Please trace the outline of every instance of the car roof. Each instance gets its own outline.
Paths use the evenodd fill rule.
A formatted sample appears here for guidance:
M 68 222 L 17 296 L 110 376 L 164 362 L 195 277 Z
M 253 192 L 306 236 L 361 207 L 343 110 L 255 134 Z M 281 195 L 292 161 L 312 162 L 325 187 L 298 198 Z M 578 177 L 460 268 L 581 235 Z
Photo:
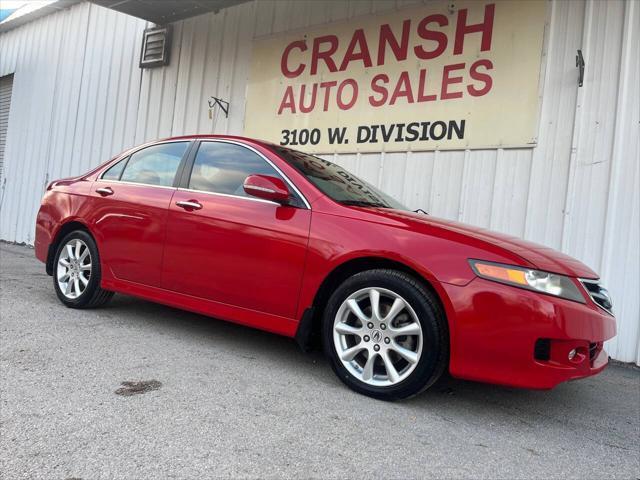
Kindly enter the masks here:
M 179 140 L 201 140 L 205 139 L 220 140 L 231 140 L 248 143 L 256 144 L 266 147 L 277 146 L 271 142 L 263 140 L 248 137 L 232 135 L 201 134 L 193 134 L 191 135 L 185 135 L 165 138 L 150 142 L 151 144 L 156 143 Z

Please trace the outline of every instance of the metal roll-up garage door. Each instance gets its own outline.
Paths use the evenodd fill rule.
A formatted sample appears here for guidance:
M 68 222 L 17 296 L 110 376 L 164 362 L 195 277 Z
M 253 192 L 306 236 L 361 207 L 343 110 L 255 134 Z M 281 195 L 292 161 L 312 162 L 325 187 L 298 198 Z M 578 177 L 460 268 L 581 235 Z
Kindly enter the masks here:
M 13 81 L 13 75 L 8 75 L 6 76 L 0 77 L 0 176 L 1 178 L 3 173 L 4 155 L 8 127 Z

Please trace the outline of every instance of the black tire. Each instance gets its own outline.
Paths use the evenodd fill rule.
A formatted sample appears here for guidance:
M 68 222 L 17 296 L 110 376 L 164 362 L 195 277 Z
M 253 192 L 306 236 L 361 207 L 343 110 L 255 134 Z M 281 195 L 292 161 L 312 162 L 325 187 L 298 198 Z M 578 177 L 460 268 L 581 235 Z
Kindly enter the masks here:
M 67 234 L 59 243 L 55 255 L 53 263 L 53 280 L 54 288 L 59 299 L 65 306 L 78 309 L 99 307 L 104 305 L 113 297 L 114 292 L 105 290 L 100 287 L 101 275 L 101 267 L 99 253 L 95 242 L 89 233 L 83 230 L 77 230 Z M 87 285 L 81 294 L 75 298 L 68 298 L 61 290 L 58 280 L 58 264 L 62 251 L 69 242 L 75 239 L 80 239 L 89 249 L 91 265 L 91 270 Z
M 334 292 L 330 298 L 323 313 L 322 330 L 323 348 L 336 375 L 349 387 L 359 393 L 382 400 L 395 400 L 404 399 L 418 394 L 433 385 L 441 376 L 447 367 L 449 356 L 449 342 L 447 322 L 436 296 L 414 277 L 404 272 L 388 269 L 375 269 L 356 274 L 344 281 Z M 334 321 L 342 304 L 350 295 L 363 289 L 373 287 L 389 290 L 401 296 L 411 307 L 415 313 L 422 329 L 422 353 L 413 371 L 401 381 L 393 385 L 385 386 L 376 386 L 368 384 L 351 374 L 343 364 L 336 351 L 333 335 Z

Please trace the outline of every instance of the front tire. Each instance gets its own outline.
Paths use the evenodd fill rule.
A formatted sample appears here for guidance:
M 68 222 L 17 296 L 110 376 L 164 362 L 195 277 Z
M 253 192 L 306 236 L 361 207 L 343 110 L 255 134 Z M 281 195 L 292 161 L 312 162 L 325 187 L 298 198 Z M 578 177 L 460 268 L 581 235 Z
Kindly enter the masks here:
M 104 305 L 113 297 L 113 292 L 105 290 L 100 287 L 101 273 L 100 259 L 97 247 L 94 240 L 86 231 L 77 230 L 65 236 L 59 244 L 55 255 L 53 269 L 53 278 L 54 288 L 58 297 L 63 304 L 71 308 L 92 308 Z
M 378 269 L 359 273 L 351 277 L 338 287 L 329 300 L 323 316 L 323 344 L 325 353 L 338 377 L 350 388 L 365 395 L 384 400 L 404 399 L 422 392 L 438 380 L 446 368 L 448 360 L 448 331 L 445 317 L 435 296 L 412 276 L 400 271 L 385 269 Z

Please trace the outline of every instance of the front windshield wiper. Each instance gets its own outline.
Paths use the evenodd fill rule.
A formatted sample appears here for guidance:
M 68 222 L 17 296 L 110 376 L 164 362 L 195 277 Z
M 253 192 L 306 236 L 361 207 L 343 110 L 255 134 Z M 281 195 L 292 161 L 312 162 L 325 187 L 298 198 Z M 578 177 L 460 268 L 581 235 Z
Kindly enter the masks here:
M 369 207 L 378 208 L 390 208 L 390 207 L 382 203 L 371 202 L 362 200 L 346 200 L 339 202 L 344 205 L 353 206 Z
M 413 210 L 414 213 L 422 213 L 426 215 L 429 215 L 427 214 L 429 213 L 424 210 L 420 208 Z

